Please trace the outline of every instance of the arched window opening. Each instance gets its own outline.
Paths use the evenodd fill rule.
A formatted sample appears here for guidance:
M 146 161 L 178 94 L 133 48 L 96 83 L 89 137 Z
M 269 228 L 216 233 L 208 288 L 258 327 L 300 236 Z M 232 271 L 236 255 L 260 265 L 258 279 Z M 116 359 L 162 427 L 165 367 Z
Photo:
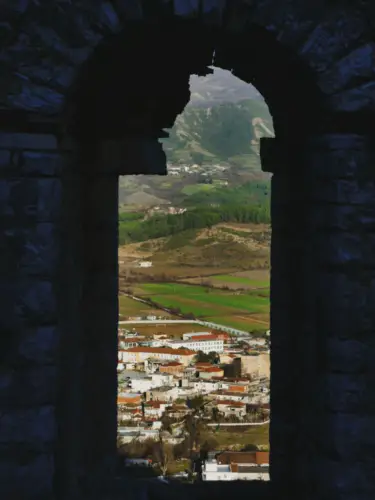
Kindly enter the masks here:
M 201 478 L 205 481 L 237 479 L 269 479 L 270 361 L 270 174 L 261 170 L 260 141 L 262 137 L 274 137 L 273 121 L 263 97 L 253 85 L 244 82 L 225 69 L 211 67 L 205 77 L 190 76 L 190 101 L 161 141 L 167 160 L 168 176 L 142 175 L 119 176 L 119 299 L 118 363 L 118 452 L 123 474 L 154 475 Z M 237 451 L 238 469 L 226 462 L 229 451 Z

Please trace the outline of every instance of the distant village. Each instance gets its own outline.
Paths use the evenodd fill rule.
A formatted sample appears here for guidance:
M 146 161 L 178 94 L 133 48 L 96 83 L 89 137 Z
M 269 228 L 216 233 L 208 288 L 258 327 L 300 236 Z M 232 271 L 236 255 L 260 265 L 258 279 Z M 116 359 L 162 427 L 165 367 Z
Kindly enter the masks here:
M 192 164 L 167 164 L 168 174 L 173 176 L 182 175 L 196 175 L 198 174 L 204 177 L 209 177 L 213 175 L 221 174 L 226 171 L 230 169 L 230 165 L 208 164 L 205 163 L 204 165 Z M 223 184 L 228 184 L 228 181 L 223 181 Z
M 269 383 L 270 379 L 269 334 L 263 338 L 255 338 L 245 333 L 235 335 L 217 330 L 211 331 L 190 331 L 186 322 L 186 332 L 179 336 L 166 334 L 160 323 L 155 322 L 152 335 L 144 335 L 131 325 L 118 331 L 118 438 L 120 444 L 162 439 L 165 444 L 177 445 L 186 439 L 185 419 L 196 417 L 209 428 L 230 425 L 260 424 L 269 421 Z M 202 466 L 201 480 L 253 479 L 258 478 L 268 480 L 268 451 L 249 453 L 232 450 L 223 450 L 234 455 L 231 459 L 214 455 L 207 456 Z

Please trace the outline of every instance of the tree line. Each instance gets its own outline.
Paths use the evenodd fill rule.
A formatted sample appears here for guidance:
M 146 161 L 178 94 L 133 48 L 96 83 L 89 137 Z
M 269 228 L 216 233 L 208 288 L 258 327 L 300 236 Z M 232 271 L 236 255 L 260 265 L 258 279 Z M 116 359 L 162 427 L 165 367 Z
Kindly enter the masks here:
M 147 220 L 122 221 L 120 217 L 119 226 L 119 244 L 122 245 L 127 243 L 147 241 L 147 240 L 162 237 L 168 237 L 187 230 L 209 228 L 221 222 L 256 223 L 270 223 L 270 209 L 268 204 L 264 203 L 255 205 L 223 205 L 218 207 L 196 208 L 177 215 L 157 215 L 153 216 Z

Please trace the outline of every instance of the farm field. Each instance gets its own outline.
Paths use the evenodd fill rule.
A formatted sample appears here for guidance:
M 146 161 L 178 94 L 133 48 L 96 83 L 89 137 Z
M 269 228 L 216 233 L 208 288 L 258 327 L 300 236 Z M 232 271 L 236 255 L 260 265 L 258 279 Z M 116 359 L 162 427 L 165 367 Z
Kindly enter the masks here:
M 141 302 L 132 299 L 128 297 L 123 295 L 119 295 L 118 299 L 119 305 L 119 312 L 120 318 L 126 316 L 134 316 L 157 315 L 161 315 L 169 317 L 171 318 L 175 317 L 163 311 L 162 312 L 158 309 L 153 308 Z
M 211 267 L 187 266 L 179 266 L 167 265 L 161 262 L 156 262 L 152 268 L 136 268 L 131 266 L 129 262 L 126 264 L 119 264 L 119 274 L 121 278 L 125 280 L 128 279 L 129 282 L 146 281 L 161 277 L 172 280 L 183 279 L 185 280 L 196 279 L 198 284 L 204 278 L 210 280 L 212 275 L 230 274 L 236 272 L 236 269 L 232 267 L 223 268 L 219 269 Z
M 134 292 L 137 296 L 148 298 L 166 308 L 178 309 L 185 314 L 192 313 L 195 317 L 246 330 L 261 330 L 269 328 L 269 298 L 267 294 L 259 295 L 254 290 L 249 292 L 245 291 L 241 293 L 228 290 L 216 290 L 211 288 L 177 283 L 145 283 L 134 286 Z
M 223 287 L 235 290 L 236 289 L 246 289 L 250 290 L 262 288 L 269 289 L 270 283 L 269 270 L 257 270 L 255 271 L 249 271 L 229 273 L 215 274 L 216 275 L 188 278 L 183 278 L 181 281 L 193 284 L 201 284 L 208 285 L 215 288 L 223 288 Z

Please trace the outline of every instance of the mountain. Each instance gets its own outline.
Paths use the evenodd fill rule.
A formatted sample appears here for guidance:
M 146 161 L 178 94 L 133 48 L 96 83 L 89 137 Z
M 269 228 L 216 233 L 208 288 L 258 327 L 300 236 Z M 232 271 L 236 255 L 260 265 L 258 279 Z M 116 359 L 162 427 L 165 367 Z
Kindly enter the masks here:
M 215 73 L 202 77 L 191 75 L 190 84 L 191 99 L 188 106 L 199 107 L 211 107 L 221 103 L 234 103 L 249 99 L 263 101 L 261 94 L 253 86 L 248 84 L 237 78 L 229 71 L 218 68 L 213 68 Z
M 215 68 L 214 73 L 205 77 L 192 76 L 190 81 L 191 93 L 191 100 L 183 112 L 178 116 L 172 129 L 169 130 L 169 138 L 161 140 L 167 158 L 169 174 L 167 177 L 152 176 L 128 176 L 120 178 L 119 199 L 121 207 L 148 207 L 171 204 L 179 207 L 186 196 L 199 192 L 211 192 L 223 185 L 233 187 L 253 181 L 257 182 L 267 181 L 270 176 L 261 171 L 259 155 L 259 138 L 263 136 L 272 136 L 273 132 L 272 118 L 265 102 L 255 88 L 234 77 L 230 72 Z
M 240 158 L 246 155 L 259 155 L 259 137 L 273 134 L 272 120 L 265 102 L 261 100 L 248 99 L 237 102 L 219 103 L 213 106 L 197 107 L 191 105 L 187 106 L 182 114 L 178 116 L 173 127 L 169 132 L 169 138 L 161 140 L 169 162 L 174 164 L 185 163 L 190 164 L 199 163 L 226 163 L 230 164 L 233 158 Z M 257 160 L 259 171 L 260 167 L 259 160 Z

